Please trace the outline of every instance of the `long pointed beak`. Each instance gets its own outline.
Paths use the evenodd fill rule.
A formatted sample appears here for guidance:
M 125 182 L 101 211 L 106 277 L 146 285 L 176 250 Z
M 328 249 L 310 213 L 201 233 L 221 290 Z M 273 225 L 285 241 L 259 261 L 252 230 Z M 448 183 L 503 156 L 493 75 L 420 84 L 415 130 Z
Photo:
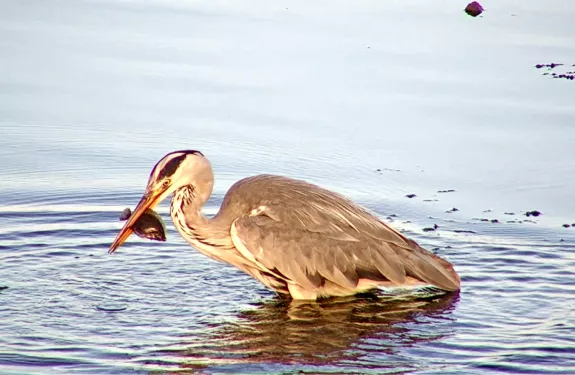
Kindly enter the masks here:
M 133 233 L 132 227 L 147 209 L 149 208 L 153 209 L 159 202 L 159 200 L 163 191 L 158 192 L 145 193 L 134 210 L 132 214 L 126 222 L 116 237 L 114 241 L 110 247 L 108 253 L 112 253 L 125 242 L 128 237 Z

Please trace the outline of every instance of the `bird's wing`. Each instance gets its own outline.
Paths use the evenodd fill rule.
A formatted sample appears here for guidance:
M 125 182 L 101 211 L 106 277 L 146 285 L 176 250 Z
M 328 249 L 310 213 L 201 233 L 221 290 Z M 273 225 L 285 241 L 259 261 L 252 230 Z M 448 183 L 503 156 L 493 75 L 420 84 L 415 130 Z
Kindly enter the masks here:
M 451 264 L 429 252 L 386 225 L 373 215 L 337 194 L 318 188 L 295 184 L 287 193 L 290 199 L 271 201 L 246 215 L 235 220 L 232 227 L 232 236 L 239 250 L 262 267 L 272 271 L 308 289 L 317 289 L 327 280 L 346 288 L 355 288 L 360 278 L 382 281 L 388 280 L 399 285 L 405 283 L 407 275 L 446 290 L 459 290 L 459 279 Z M 298 189 L 306 194 L 305 198 L 297 199 Z

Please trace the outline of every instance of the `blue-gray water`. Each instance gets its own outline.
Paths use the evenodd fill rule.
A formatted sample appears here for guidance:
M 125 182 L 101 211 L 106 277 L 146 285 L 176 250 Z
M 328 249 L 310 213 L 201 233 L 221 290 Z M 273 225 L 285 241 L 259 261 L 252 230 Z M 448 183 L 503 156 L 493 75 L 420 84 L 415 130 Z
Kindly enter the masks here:
M 533 65 L 552 62 L 575 64 L 575 3 L 570 0 L 485 2 L 485 17 L 471 18 L 461 12 L 466 2 L 388 1 L 87 1 L 26 1 L 0 3 L 0 296 L 0 374 L 257 373 L 490 374 L 575 374 L 575 227 L 561 227 L 575 222 L 575 82 L 543 76 Z M 286 304 L 243 273 L 206 258 L 185 244 L 169 222 L 167 244 L 132 238 L 112 256 L 106 251 L 121 225 L 119 212 L 137 203 L 151 167 L 164 153 L 181 148 L 200 149 L 213 163 L 216 176 L 215 193 L 205 212 L 214 214 L 227 188 L 240 177 L 266 172 L 306 179 L 347 195 L 422 244 L 453 262 L 462 276 L 462 293 L 438 298 L 361 297 L 310 304 Z M 529 209 L 543 212 L 539 217 L 525 217 Z M 158 211 L 169 221 L 166 202 Z M 437 231 L 422 231 L 437 224 Z

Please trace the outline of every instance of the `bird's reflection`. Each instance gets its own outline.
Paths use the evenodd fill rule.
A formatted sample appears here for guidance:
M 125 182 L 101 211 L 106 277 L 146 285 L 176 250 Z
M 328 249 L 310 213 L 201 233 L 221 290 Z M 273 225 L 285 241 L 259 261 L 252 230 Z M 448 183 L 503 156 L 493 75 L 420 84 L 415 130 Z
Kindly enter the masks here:
M 360 360 L 375 352 L 378 357 L 392 354 L 402 348 L 415 345 L 420 342 L 440 339 L 451 332 L 451 312 L 459 297 L 457 293 L 440 295 L 383 296 L 371 294 L 313 302 L 288 301 L 277 299 L 259 304 L 256 308 L 239 313 L 237 322 L 219 326 L 210 334 L 184 338 L 182 345 L 186 350 L 171 351 L 171 355 L 177 355 L 182 367 L 193 373 L 212 366 L 240 364 L 269 363 L 323 365 Z

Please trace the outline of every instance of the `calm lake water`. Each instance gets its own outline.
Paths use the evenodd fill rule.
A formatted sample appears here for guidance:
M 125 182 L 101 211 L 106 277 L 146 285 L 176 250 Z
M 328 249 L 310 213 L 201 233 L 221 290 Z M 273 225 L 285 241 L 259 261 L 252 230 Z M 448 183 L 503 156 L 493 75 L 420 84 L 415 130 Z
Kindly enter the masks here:
M 286 374 L 290 373 L 449 374 L 575 374 L 575 227 L 562 227 L 575 221 L 575 82 L 543 75 L 534 65 L 544 63 L 575 64 L 575 1 L 486 1 L 484 17 L 472 18 L 462 12 L 466 2 L 390 1 L 146 1 L 4 1 L 0 6 L 0 321 L 0 374 L 129 374 L 194 373 Z M 137 203 L 152 165 L 167 152 L 184 148 L 200 149 L 213 163 L 217 185 L 205 213 L 214 214 L 230 184 L 243 177 L 264 172 L 303 178 L 342 193 L 370 209 L 410 237 L 454 263 L 463 280 L 460 294 L 443 296 L 368 296 L 311 303 L 286 303 L 239 270 L 208 259 L 189 247 L 172 227 L 166 202 L 158 209 L 168 224 L 168 243 L 132 238 L 112 256 L 106 250 L 121 226 L 119 212 Z M 530 210 L 541 211 L 541 217 L 524 216 Z

